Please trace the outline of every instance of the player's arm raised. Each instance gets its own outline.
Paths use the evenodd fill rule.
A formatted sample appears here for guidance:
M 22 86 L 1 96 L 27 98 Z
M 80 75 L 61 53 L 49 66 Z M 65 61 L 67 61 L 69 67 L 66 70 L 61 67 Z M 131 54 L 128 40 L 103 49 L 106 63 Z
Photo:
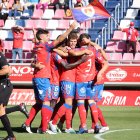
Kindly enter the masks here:
M 67 29 L 67 31 L 58 37 L 53 43 L 54 46 L 56 46 L 66 38 L 72 30 L 76 27 L 78 23 L 75 21 L 70 25 L 69 29 Z

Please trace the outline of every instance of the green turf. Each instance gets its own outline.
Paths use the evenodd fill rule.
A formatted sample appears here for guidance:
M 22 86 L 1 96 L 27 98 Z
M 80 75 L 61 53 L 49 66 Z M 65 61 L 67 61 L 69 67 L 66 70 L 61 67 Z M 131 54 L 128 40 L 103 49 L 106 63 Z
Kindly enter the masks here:
M 79 135 L 75 134 L 64 134 L 66 133 L 54 135 L 44 134 L 29 134 L 25 132 L 21 129 L 21 125 L 25 120 L 26 119 L 22 113 L 18 112 L 11 114 L 8 115 L 10 119 L 14 133 L 15 133 L 17 140 L 63 140 L 139 140 L 140 138 L 140 108 L 138 107 L 101 107 L 102 110 L 108 124 L 110 128 L 110 131 L 107 132 L 102 135 L 88 134 Z M 35 132 L 40 123 L 40 115 L 38 115 L 35 119 L 32 125 L 32 130 Z M 73 128 L 76 130 L 78 130 L 79 122 L 79 118 L 77 112 L 76 114 L 73 121 Z M 0 137 L 2 137 L 6 136 L 6 132 L 2 129 L 2 125 L 0 121 Z M 91 122 L 90 119 L 90 114 L 87 121 L 88 127 L 89 129 L 90 127 Z M 27 108 L 30 109 L 30 107 Z M 97 138 L 94 137 L 96 136 Z

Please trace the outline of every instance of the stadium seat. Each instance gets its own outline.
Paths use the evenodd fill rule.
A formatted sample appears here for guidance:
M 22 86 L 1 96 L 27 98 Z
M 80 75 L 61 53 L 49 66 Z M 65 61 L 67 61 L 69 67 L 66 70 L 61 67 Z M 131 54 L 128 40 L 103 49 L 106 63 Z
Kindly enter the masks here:
M 115 51 L 117 48 L 117 42 L 115 41 L 109 41 L 108 43 L 107 41 L 107 46 L 105 50 L 105 52 L 111 52 L 109 53 L 114 52 L 115 52 Z
M 13 35 L 11 30 L 0 30 L 0 39 L 5 40 L 9 39 L 9 40 L 13 39 Z
M 41 19 L 43 15 L 43 10 L 41 9 L 34 9 L 33 16 L 32 15 L 31 19 Z
M 64 16 L 65 18 L 65 13 L 64 9 L 56 9 L 54 16 L 54 17 L 51 18 L 54 19 L 63 19 Z
M 34 20 L 26 20 L 25 23 L 25 29 L 29 30 L 35 28 L 36 24 L 35 24 Z
M 49 20 L 47 25 L 46 28 L 47 29 L 54 29 L 54 31 L 57 27 L 58 29 L 58 20 Z
M 128 28 L 130 24 L 131 20 L 124 20 L 124 19 L 120 21 L 120 27 L 123 28 Z
M 47 20 L 34 20 L 35 26 L 36 24 L 35 28 L 41 28 L 45 29 L 47 25 Z
M 52 9 L 46 9 L 44 13 L 43 14 L 42 19 L 52 19 L 53 16 L 54 18 L 54 10 Z
M 133 53 L 125 53 L 123 54 L 123 58 L 121 62 L 121 63 L 126 64 L 131 64 L 133 60 Z
M 121 59 L 122 61 L 122 53 L 105 53 L 107 54 L 107 58 L 109 62 L 109 63 L 113 64 L 117 64 L 120 63 Z
M 31 52 L 33 48 L 33 46 L 32 41 L 24 41 L 23 44 L 23 51 L 26 51 Z
M 14 25 L 15 27 L 16 23 L 15 20 L 13 20 L 7 19 L 3 28 L 4 29 L 11 29 Z
M 138 8 L 139 10 L 140 6 L 140 0 L 133 0 L 133 2 L 131 8 Z
M 140 42 L 138 42 L 137 45 L 137 52 L 140 52 Z
M 25 21 L 21 19 L 20 20 L 16 20 L 15 23 L 16 25 L 20 26 L 25 27 Z
M 32 40 L 34 37 L 32 30 L 25 30 L 24 34 L 24 38 L 22 39 L 27 40 Z
M 55 30 L 51 32 L 51 37 L 50 38 L 51 40 L 55 40 L 57 37 L 63 33 L 61 30 Z
M 131 62 L 135 64 L 140 64 L 140 53 L 136 53 L 133 61 Z
M 3 42 L 4 48 L 6 51 L 7 52 L 8 52 L 12 51 L 13 45 L 13 41 L 8 41 L 4 40 Z
M 0 27 L 3 27 L 4 25 L 4 20 L 0 19 Z
M 12 52 L 6 52 L 5 55 L 6 58 L 8 59 L 12 59 Z
M 117 47 L 115 51 L 118 52 L 122 52 L 126 51 L 126 42 L 124 41 L 119 41 Z
M 58 25 L 59 26 L 55 29 L 60 30 L 64 30 L 69 28 L 69 20 L 59 20 Z
M 125 18 L 131 19 L 135 19 L 135 17 L 136 17 L 138 13 L 138 9 L 128 9 L 126 14 Z
M 115 41 L 120 40 L 126 40 L 126 33 L 118 30 L 114 31 L 114 32 L 112 40 L 117 40 Z

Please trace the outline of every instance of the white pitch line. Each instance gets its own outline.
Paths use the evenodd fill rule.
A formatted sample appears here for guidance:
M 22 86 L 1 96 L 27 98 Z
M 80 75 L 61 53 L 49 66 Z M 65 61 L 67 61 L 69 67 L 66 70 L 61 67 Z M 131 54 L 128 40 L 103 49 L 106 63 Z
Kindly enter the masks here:
M 133 129 L 120 129 L 118 130 L 114 130 L 110 131 L 100 134 L 95 135 L 94 137 L 98 140 L 106 140 L 100 137 L 109 133 L 112 133 L 122 131 L 126 131 L 135 130 Z

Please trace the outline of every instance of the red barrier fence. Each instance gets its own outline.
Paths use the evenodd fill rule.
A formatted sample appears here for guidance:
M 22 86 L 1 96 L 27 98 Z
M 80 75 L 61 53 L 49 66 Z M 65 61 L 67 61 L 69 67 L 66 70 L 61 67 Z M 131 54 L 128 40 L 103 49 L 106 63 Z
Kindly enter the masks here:
M 138 91 L 122 90 L 105 90 L 102 95 L 103 97 L 102 102 L 101 100 L 98 104 L 100 105 L 109 106 L 140 106 L 140 92 Z M 16 105 L 22 102 L 27 103 L 25 104 L 30 105 L 34 104 L 35 100 L 34 102 L 34 94 L 33 89 L 14 89 L 12 95 L 10 97 L 9 104 L 12 105 Z
M 112 84 L 117 85 L 115 84 L 123 85 L 125 84 L 140 85 L 140 65 L 125 66 L 121 65 L 113 65 L 115 66 L 110 66 L 107 71 L 105 75 L 105 84 Z M 26 85 L 33 83 L 31 82 L 33 75 L 33 68 L 30 67 L 30 65 L 12 65 L 13 74 L 10 77 L 10 78 L 15 85 L 22 84 L 28 84 Z

